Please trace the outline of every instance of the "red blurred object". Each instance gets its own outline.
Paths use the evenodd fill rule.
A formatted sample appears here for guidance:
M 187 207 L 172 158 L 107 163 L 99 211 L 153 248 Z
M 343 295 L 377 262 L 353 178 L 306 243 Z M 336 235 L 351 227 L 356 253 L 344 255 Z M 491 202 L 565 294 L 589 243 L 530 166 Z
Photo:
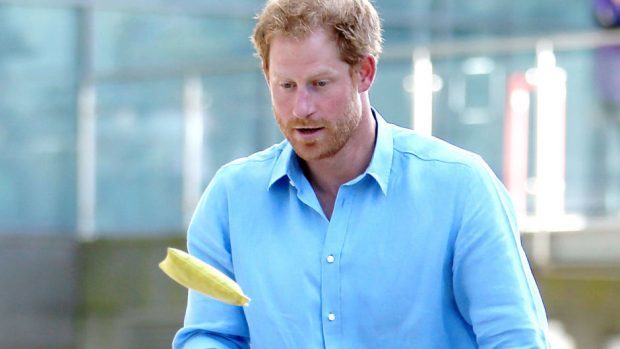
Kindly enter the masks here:
M 526 80 L 525 75 L 521 73 L 515 73 L 509 77 L 507 89 L 507 100 L 505 114 L 504 145 L 504 182 L 508 190 L 511 194 L 515 208 L 519 214 L 527 213 L 527 193 L 528 159 L 529 121 L 530 116 L 531 102 L 530 94 L 533 88 Z

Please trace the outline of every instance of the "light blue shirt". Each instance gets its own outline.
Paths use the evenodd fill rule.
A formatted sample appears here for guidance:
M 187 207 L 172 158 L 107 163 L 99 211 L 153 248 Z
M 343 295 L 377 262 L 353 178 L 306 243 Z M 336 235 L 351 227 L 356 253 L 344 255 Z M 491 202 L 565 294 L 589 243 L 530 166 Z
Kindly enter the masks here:
M 268 149 L 224 166 L 216 174 L 202 197 L 188 231 L 188 251 L 233 277 L 252 300 L 248 307 L 237 307 L 224 304 L 193 291 L 189 292 L 185 324 L 175 337 L 173 348 L 245 348 L 260 349 L 290 349 L 527 348 L 547 348 L 545 312 L 527 261 L 521 247 L 515 216 L 505 189 L 484 162 L 477 156 L 443 142 L 387 123 L 377 113 L 377 140 L 371 163 L 364 173 L 339 188 L 331 220 L 327 219 L 310 184 L 304 175 L 292 147 L 285 141 Z

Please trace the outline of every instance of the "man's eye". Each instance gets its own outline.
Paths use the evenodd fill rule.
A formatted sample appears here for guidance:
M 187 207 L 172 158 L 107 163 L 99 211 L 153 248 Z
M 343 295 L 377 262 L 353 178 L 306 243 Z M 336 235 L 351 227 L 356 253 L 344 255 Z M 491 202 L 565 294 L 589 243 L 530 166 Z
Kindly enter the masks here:
M 287 82 L 283 83 L 281 83 L 281 87 L 285 89 L 289 89 L 293 87 L 293 83 Z
M 328 82 L 324 80 L 320 80 L 315 82 L 315 86 L 322 87 L 323 87 L 327 86 Z

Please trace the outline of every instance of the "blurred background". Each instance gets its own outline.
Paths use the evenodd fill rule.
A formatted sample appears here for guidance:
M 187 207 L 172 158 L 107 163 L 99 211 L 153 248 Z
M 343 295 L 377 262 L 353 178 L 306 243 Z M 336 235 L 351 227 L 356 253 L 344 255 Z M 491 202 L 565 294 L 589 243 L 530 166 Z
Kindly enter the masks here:
M 167 246 L 184 247 L 185 228 L 199 196 L 218 167 L 283 139 L 272 119 L 269 95 L 249 39 L 261 0 L 0 0 L 0 315 L 0 349 L 169 348 L 172 336 L 182 323 L 186 292 L 157 269 Z M 547 306 L 554 349 L 620 349 L 620 30 L 620 0 L 462 0 L 375 0 L 385 26 L 385 48 L 371 95 L 374 106 L 391 122 L 431 134 L 481 155 L 510 190 L 521 219 L 522 241 Z

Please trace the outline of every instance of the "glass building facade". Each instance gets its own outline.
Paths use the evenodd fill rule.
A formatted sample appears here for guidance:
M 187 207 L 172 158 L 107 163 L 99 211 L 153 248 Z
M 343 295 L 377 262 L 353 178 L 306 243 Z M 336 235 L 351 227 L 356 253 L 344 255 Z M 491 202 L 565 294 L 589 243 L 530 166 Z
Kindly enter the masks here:
M 86 237 L 182 234 L 198 197 L 218 167 L 283 139 L 273 120 L 268 92 L 248 38 L 254 25 L 253 15 L 262 7 L 262 1 L 160 1 L 0 0 L 0 234 L 78 235 Z M 412 57 L 416 49 L 424 48 L 432 63 L 432 131 L 435 136 L 482 155 L 499 177 L 506 180 L 511 78 L 526 75 L 538 65 L 541 39 L 551 44 L 556 65 L 565 72 L 564 124 L 556 129 L 564 138 L 564 151 L 556 154 L 564 176 L 562 187 L 562 213 L 592 218 L 619 218 L 620 210 L 620 35 L 616 29 L 604 28 L 596 21 L 592 0 L 534 1 L 376 0 L 376 4 L 384 20 L 385 48 L 371 96 L 373 104 L 389 121 L 411 128 L 416 103 Z M 538 150 L 545 144 L 536 135 L 542 95 L 531 88 L 528 92 L 526 156 L 523 214 L 536 213 Z

